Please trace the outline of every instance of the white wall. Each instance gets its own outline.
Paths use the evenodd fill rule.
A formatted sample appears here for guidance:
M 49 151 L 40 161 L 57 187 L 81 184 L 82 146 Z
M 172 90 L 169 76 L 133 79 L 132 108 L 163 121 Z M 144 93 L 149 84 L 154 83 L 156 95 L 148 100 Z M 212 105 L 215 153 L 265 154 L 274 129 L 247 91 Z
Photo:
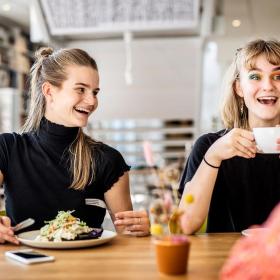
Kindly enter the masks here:
M 201 61 L 202 47 L 200 38 L 153 38 L 149 39 L 134 39 L 131 46 L 132 56 L 132 73 L 133 81 L 132 85 L 126 85 L 124 77 L 126 58 L 124 40 L 84 41 L 75 41 L 67 44 L 66 47 L 79 47 L 89 52 L 97 61 L 101 79 L 100 87 L 101 91 L 99 98 L 100 105 L 94 117 L 97 119 L 128 118 L 160 118 L 164 119 L 173 118 L 191 118 L 198 120 L 200 108 Z

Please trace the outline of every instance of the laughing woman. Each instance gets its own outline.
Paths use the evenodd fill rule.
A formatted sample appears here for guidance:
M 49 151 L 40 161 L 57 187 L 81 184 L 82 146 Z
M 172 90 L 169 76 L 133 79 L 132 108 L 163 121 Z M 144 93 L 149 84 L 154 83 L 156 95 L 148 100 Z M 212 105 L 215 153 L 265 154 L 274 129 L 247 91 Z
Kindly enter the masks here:
M 181 192 L 194 194 L 195 202 L 187 207 L 184 215 L 181 220 L 184 232 L 189 234 L 198 230 L 208 215 L 207 232 L 225 232 L 234 231 L 239 232 L 254 224 L 259 224 L 263 223 L 271 211 L 280 200 L 280 163 L 279 154 L 264 154 L 258 153 L 252 129 L 256 127 L 268 127 L 280 125 L 280 42 L 276 40 L 267 41 L 261 40 L 256 40 L 249 43 L 237 51 L 226 77 L 224 94 L 225 98 L 221 116 L 225 126 L 224 130 L 214 133 L 205 134 L 198 139 L 188 159 L 183 175 L 180 188 Z M 280 140 L 274 145 L 279 148 Z M 180 207 L 185 207 L 183 202 Z
M 88 119 L 98 106 L 97 96 L 99 91 L 99 76 L 96 61 L 81 49 L 63 49 L 54 51 L 50 48 L 43 48 L 36 52 L 36 60 L 31 70 L 31 99 L 29 115 L 23 127 L 21 134 L 13 133 L 0 135 L 0 184 L 4 184 L 7 216 L 0 217 L 0 243 L 7 241 L 18 244 L 12 226 L 29 217 L 36 221 L 32 229 L 37 229 L 43 226 L 45 221 L 53 219 L 60 210 L 75 210 L 74 215 L 82 220 L 92 227 L 101 227 L 107 207 L 118 232 L 139 236 L 143 236 L 149 234 L 149 221 L 145 211 L 133 211 L 129 189 L 128 166 L 119 152 L 107 145 L 95 141 L 83 132 L 82 128 L 87 125 Z

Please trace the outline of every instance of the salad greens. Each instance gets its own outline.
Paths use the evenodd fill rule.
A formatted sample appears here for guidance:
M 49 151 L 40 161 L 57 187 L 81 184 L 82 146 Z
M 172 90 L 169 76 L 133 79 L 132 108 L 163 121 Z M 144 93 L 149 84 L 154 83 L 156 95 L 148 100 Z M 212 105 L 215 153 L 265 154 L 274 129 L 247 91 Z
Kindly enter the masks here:
M 55 219 L 49 221 L 45 221 L 46 225 L 40 229 L 40 235 L 36 239 L 36 241 L 49 241 L 60 242 L 64 240 L 75 240 L 80 234 L 92 232 L 92 228 L 88 227 L 85 222 L 79 220 L 80 219 L 73 216 L 72 213 L 75 211 L 59 211 Z

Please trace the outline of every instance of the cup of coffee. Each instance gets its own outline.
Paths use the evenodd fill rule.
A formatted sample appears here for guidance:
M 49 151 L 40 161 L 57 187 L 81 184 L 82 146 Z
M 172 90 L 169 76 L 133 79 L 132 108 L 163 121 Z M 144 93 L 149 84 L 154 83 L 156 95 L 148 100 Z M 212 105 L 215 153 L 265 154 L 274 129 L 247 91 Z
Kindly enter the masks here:
M 182 235 L 172 235 L 168 236 L 165 236 L 154 240 L 158 270 L 162 273 L 172 275 L 176 275 L 185 274 L 187 271 L 189 255 L 190 247 L 190 241 L 186 236 Z
M 277 150 L 277 141 L 278 137 L 280 140 L 280 127 L 256 127 L 258 128 L 253 128 L 253 132 L 258 149 L 262 152 L 271 154 L 275 153 L 276 154 L 280 153 L 280 150 Z

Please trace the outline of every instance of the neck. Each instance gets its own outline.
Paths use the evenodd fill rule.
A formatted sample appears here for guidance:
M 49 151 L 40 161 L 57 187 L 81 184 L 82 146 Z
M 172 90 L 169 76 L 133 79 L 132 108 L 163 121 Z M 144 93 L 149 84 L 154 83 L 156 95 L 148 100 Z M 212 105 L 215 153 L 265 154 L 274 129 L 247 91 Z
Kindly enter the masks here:
M 38 129 L 37 134 L 40 140 L 48 146 L 50 146 L 55 149 L 62 152 L 67 147 L 75 140 L 79 132 L 79 128 L 77 127 L 66 127 L 62 125 L 49 121 L 47 118 L 43 117 L 41 121 L 39 131 Z
M 70 127 L 68 128 L 74 127 L 69 125 L 65 123 L 64 123 L 60 120 L 58 120 L 51 115 L 53 114 L 49 114 L 48 111 L 46 111 L 44 116 L 46 120 L 47 120 L 52 123 L 66 127 Z

